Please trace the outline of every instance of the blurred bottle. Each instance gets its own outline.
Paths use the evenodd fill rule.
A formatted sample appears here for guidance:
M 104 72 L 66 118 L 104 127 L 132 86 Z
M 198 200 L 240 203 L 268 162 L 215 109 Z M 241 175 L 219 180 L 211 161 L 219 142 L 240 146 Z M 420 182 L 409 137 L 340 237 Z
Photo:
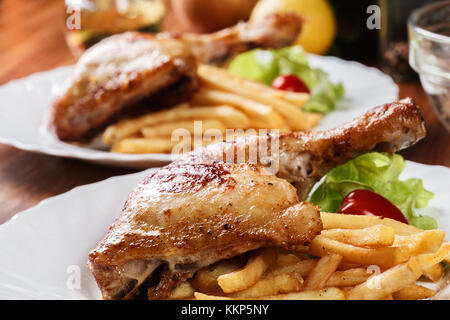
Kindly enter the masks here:
M 334 10 L 337 20 L 337 29 L 335 41 L 328 54 L 338 56 L 350 60 L 358 60 L 367 63 L 375 64 L 378 57 L 378 30 L 372 30 L 367 28 L 367 20 L 368 18 L 367 9 L 370 5 L 377 4 L 377 0 L 361 0 L 353 1 L 329 0 Z
M 104 38 L 116 33 L 134 30 L 144 32 L 156 33 L 160 31 L 165 12 L 164 6 L 162 0 L 65 0 L 66 6 L 66 39 L 68 43 L 75 55 L 79 55 L 85 50 Z

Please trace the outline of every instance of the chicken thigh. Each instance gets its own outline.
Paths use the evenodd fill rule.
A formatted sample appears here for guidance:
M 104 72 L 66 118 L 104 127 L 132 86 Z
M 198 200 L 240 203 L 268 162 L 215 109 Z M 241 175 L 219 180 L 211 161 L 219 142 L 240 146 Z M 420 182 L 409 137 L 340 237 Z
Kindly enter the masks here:
M 161 265 L 166 265 L 164 271 L 153 298 L 164 298 L 178 282 L 191 276 L 197 270 L 218 261 L 234 257 L 246 252 L 262 247 L 278 246 L 285 247 L 304 244 L 321 231 L 322 227 L 318 208 L 308 203 L 299 204 L 295 188 L 285 180 L 278 178 L 267 170 L 254 165 L 207 161 L 199 163 L 172 164 L 152 173 L 139 184 L 130 195 L 121 214 L 97 249 L 90 253 L 88 263 L 106 299 L 122 298 L 141 285 L 154 270 Z
M 77 141 L 89 138 L 107 124 L 128 111 L 139 109 L 157 110 L 157 107 L 166 106 L 188 99 L 197 86 L 197 63 L 191 51 L 183 42 L 171 39 L 163 39 L 155 40 L 154 36 L 131 32 L 111 36 L 105 39 L 85 52 L 78 62 L 68 85 L 63 94 L 55 101 L 52 111 L 52 125 L 57 136 L 64 141 Z

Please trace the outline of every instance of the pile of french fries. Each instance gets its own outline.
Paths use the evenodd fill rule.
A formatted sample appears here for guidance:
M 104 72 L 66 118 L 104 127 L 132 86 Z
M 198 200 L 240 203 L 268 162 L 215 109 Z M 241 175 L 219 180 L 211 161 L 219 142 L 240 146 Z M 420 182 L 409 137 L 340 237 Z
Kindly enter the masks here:
M 104 144 L 110 147 L 112 152 L 129 153 L 169 153 L 180 141 L 172 138 L 172 133 L 177 129 L 185 129 L 192 135 L 194 131 L 194 121 L 202 121 L 201 134 L 213 129 L 221 133 L 226 141 L 226 129 L 278 129 L 282 132 L 311 129 L 322 119 L 320 114 L 302 112 L 302 107 L 309 98 L 309 94 L 289 92 L 273 89 L 263 84 L 236 76 L 229 73 L 224 69 L 203 65 L 198 70 L 201 87 L 191 100 L 173 107 L 169 109 L 144 115 L 140 117 L 121 121 L 108 127 L 104 132 L 102 139 Z M 217 141 L 213 139 L 201 139 L 207 142 L 193 144 L 195 139 L 191 139 L 189 147 L 200 146 Z
M 436 292 L 416 282 L 421 278 L 431 282 L 439 282 L 445 272 L 441 261 L 450 262 L 450 243 L 444 241 L 445 231 L 437 230 L 426 231 L 391 219 L 377 217 L 322 213 L 323 231 L 308 245 L 289 252 L 279 248 L 267 248 L 256 251 L 247 259 L 240 258 L 224 261 L 198 271 L 192 279 L 184 282 L 172 291 L 169 299 L 225 300 L 245 299 L 304 300 L 413 300 L 431 298 Z

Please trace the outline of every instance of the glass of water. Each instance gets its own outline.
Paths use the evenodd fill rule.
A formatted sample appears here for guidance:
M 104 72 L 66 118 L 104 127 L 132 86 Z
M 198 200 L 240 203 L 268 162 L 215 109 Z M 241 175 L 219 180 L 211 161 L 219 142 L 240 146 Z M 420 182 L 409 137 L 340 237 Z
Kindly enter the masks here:
M 444 1 L 428 5 L 416 10 L 409 16 L 408 26 L 410 47 L 409 54 L 409 62 L 412 68 L 419 74 L 422 85 L 428 96 L 431 103 L 445 127 L 450 133 L 450 1 Z

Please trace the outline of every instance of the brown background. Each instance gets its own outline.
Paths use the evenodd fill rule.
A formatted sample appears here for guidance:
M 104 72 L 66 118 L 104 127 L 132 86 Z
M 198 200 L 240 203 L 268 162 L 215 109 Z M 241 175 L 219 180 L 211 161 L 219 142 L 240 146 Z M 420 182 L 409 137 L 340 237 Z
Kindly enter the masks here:
M 32 73 L 74 63 L 75 61 L 65 42 L 63 33 L 64 9 L 62 0 L 0 0 L 0 85 L 10 80 L 26 76 Z M 21 151 L 5 145 L 0 145 L 0 223 L 4 222 L 14 214 L 36 204 L 43 199 L 65 192 L 76 186 L 102 180 L 108 177 L 133 172 L 129 170 L 103 167 L 75 160 L 65 159 Z M 426 164 L 450 166 L 450 137 L 433 112 L 424 92 L 418 82 L 399 83 L 401 97 L 412 96 L 422 108 L 428 131 L 427 137 L 415 146 L 401 153 L 406 159 Z

